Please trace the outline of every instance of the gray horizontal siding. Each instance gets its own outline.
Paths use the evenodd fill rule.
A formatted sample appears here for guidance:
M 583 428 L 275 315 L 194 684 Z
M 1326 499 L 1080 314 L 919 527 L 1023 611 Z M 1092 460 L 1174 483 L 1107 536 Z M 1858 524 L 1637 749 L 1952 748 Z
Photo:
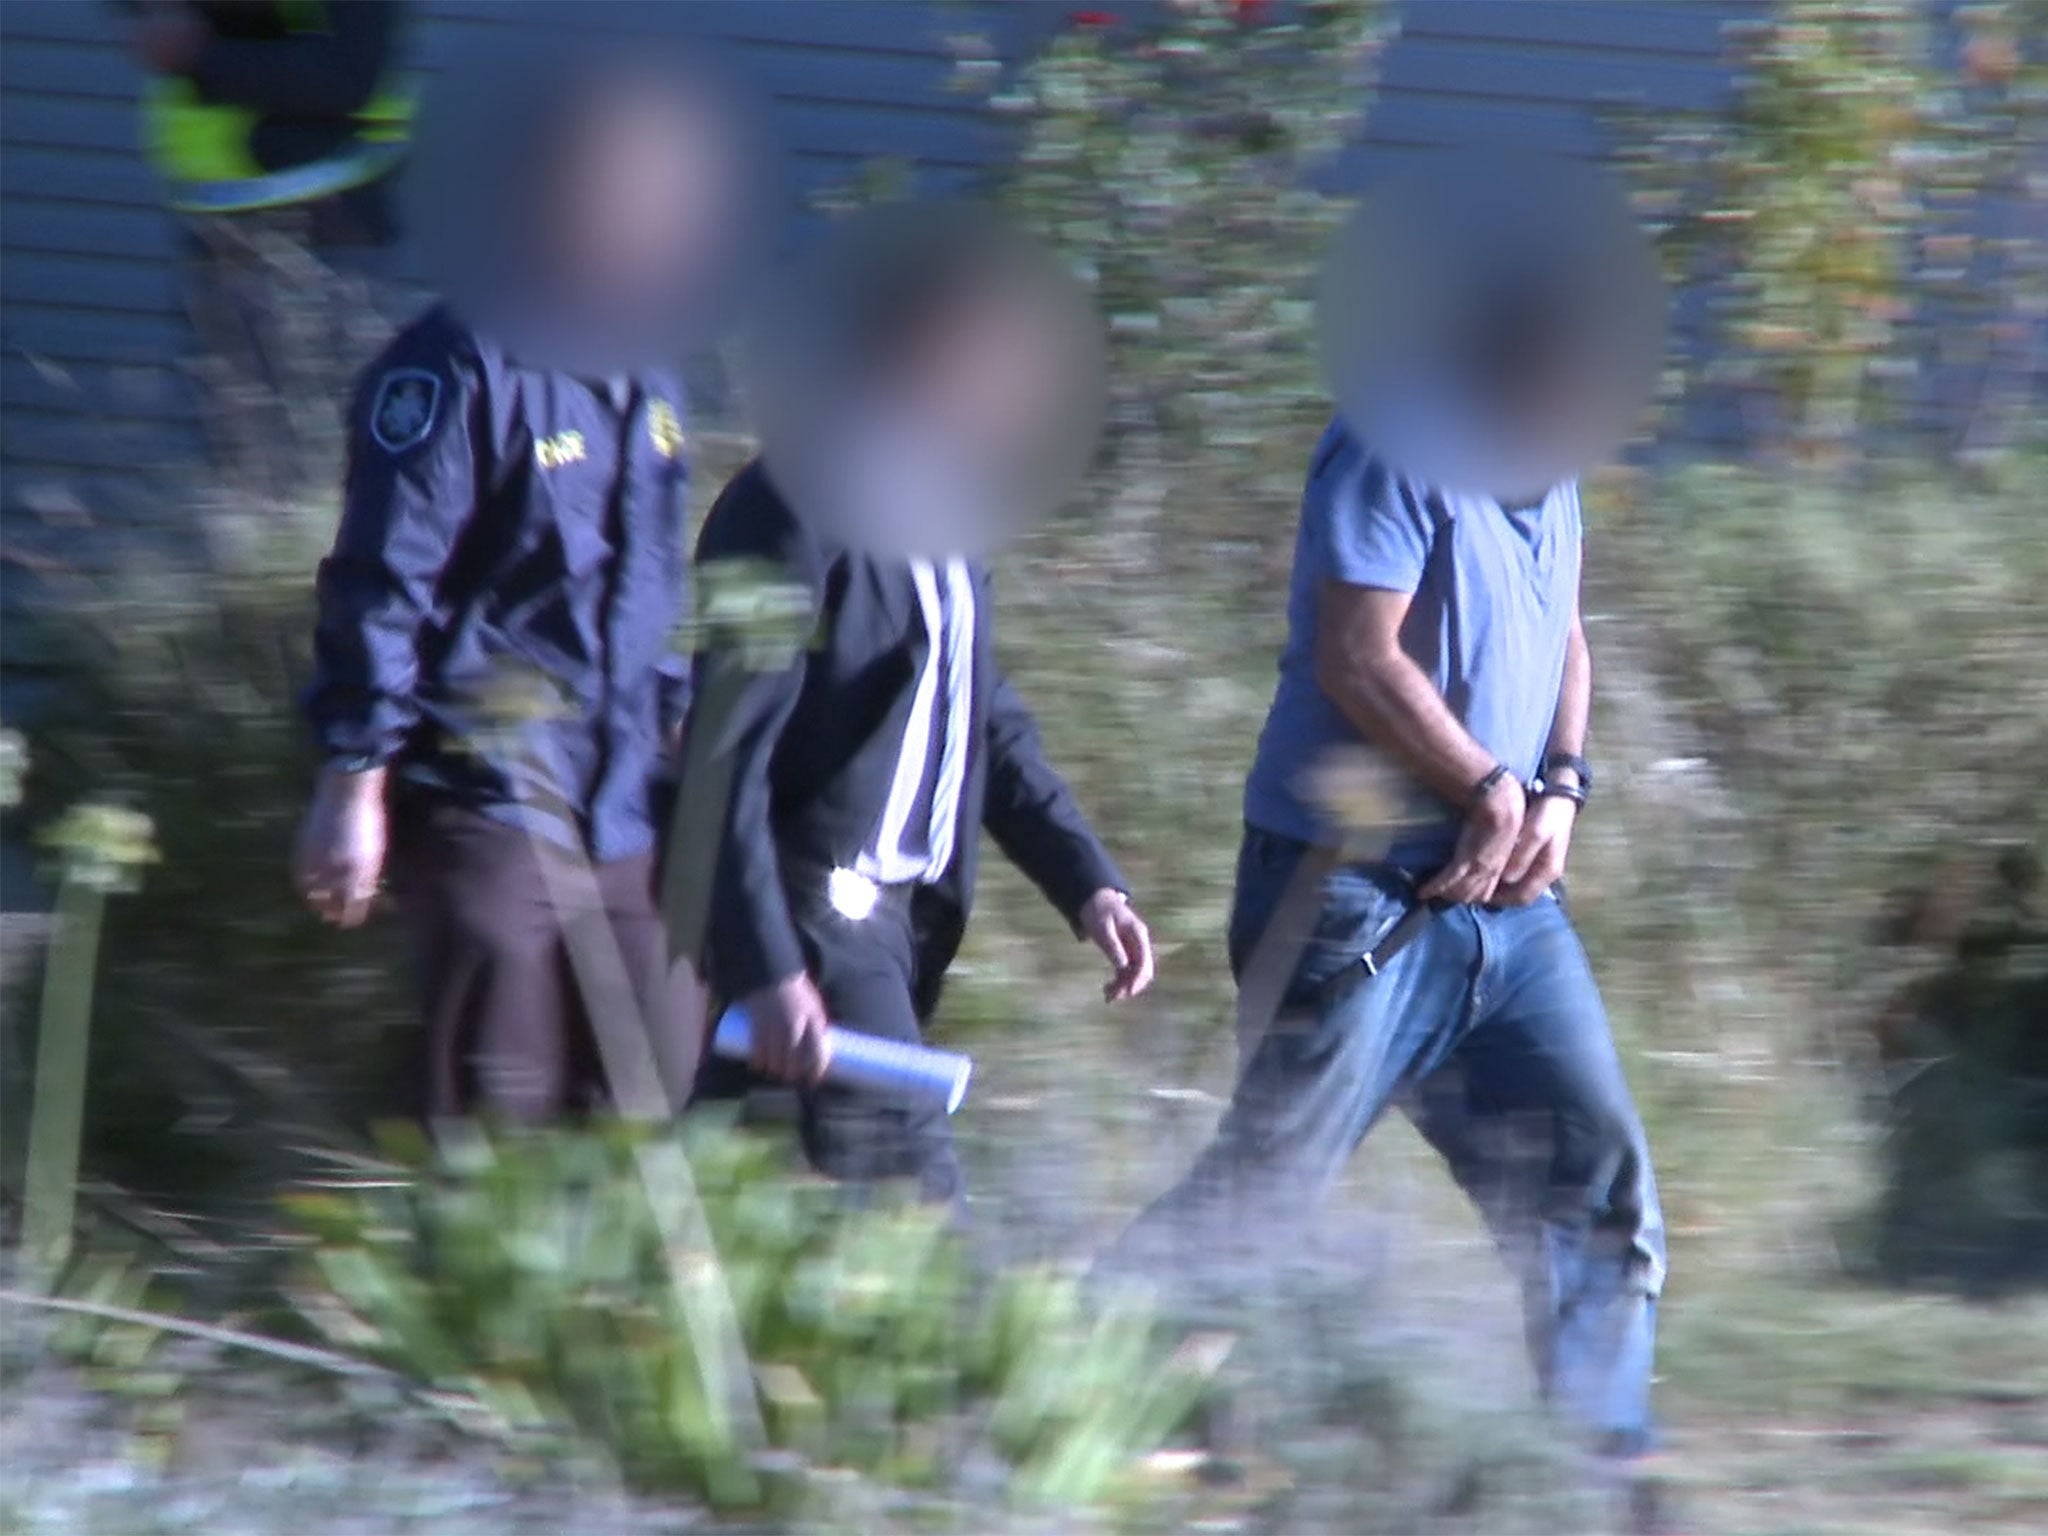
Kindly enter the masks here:
M 179 306 L 176 227 L 161 207 L 159 186 L 137 152 L 139 75 L 120 45 L 113 8 L 68 0 L 9 0 L 0 10 L 0 368 L 0 460 L 8 502 L 25 486 L 193 448 L 193 405 L 176 361 L 190 344 Z M 963 187 L 1004 159 L 1010 132 L 953 84 L 955 36 L 987 35 L 1008 60 L 1029 56 L 1071 11 L 1065 0 L 712 0 L 662 5 L 563 0 L 423 0 L 412 35 L 414 63 L 429 75 L 510 30 L 564 25 L 625 33 L 686 28 L 722 42 L 775 103 L 800 198 L 847 179 L 876 157 L 910 161 L 933 189 Z M 1579 154 L 1598 153 L 1597 104 L 1622 99 L 1677 112 L 1714 111 L 1730 84 L 1718 51 L 1724 22 L 1757 13 L 1765 0 L 1406 0 L 1364 141 L 1340 166 L 1340 185 L 1406 148 L 1489 136 Z M 1128 17 L 1145 13 L 1149 3 L 1109 7 Z
M 147 209 L 159 194 L 159 184 L 142 159 L 132 152 L 92 153 L 10 144 L 0 162 L 0 195 L 10 216 L 18 199 L 42 198 L 86 205 L 110 205 Z
M 1510 43 L 1545 51 L 1570 50 L 1712 61 L 1720 50 L 1724 23 L 1732 12 L 1754 12 L 1763 7 L 1751 0 L 1408 0 L 1402 10 L 1403 34 L 1483 44 Z
M 0 380 L 11 403 L 2 430 L 10 433 L 22 427 L 28 412 L 73 413 L 95 428 L 114 421 L 186 420 L 192 417 L 194 408 L 190 395 L 156 359 L 138 363 L 80 361 L 61 362 L 46 355 L 15 354 L 0 358 Z
M 5 250 L 162 263 L 171 259 L 177 251 L 176 229 L 156 208 L 108 203 L 87 203 L 52 197 L 24 196 L 9 198 L 4 238 Z
M 1387 58 L 1380 89 L 1396 96 L 1416 95 L 1464 101 L 1559 104 L 1582 112 L 1590 102 L 1636 100 L 1678 111 L 1709 112 L 1723 108 L 1731 97 L 1732 74 L 1719 59 L 1615 48 L 1595 52 L 1564 48 L 1546 51 L 1536 47 L 1441 36 L 1411 24 Z M 1429 10 L 1427 2 L 1413 9 Z
M 1725 108 L 1734 82 L 1723 53 L 1726 26 L 1767 14 L 1771 0 L 1439 0 L 1408 0 L 1399 10 L 1399 35 L 1382 63 L 1377 93 L 1360 142 L 1342 159 L 1331 181 L 1338 187 L 1356 186 L 1403 150 L 1466 142 L 1495 142 L 1589 158 L 1609 149 L 1601 124 L 1603 110 L 1624 104 L 1659 112 L 1696 115 Z
M 179 317 L 90 308 L 69 308 L 52 305 L 22 305 L 8 316 L 10 340 L 21 352 L 59 364 L 118 364 L 160 366 L 166 357 L 174 357 L 189 338 L 188 329 Z
M 108 44 L 95 26 L 91 38 L 42 36 L 32 28 L 48 5 L 9 5 L 4 30 L 7 46 L 0 54 L 0 91 L 32 93 L 83 98 L 128 99 L 133 86 L 127 71 L 110 67 Z M 74 5 L 62 7 L 67 13 L 87 8 Z
M 146 466 L 194 455 L 200 442 L 178 362 L 191 348 L 179 302 L 175 226 L 161 206 L 161 187 L 139 154 L 138 72 L 120 43 L 112 6 L 13 0 L 0 7 L 0 372 L 0 498 L 6 510 L 89 515 L 83 533 L 60 522 L 65 550 L 86 550 L 93 530 L 130 521 L 150 505 Z M 10 514 L 6 530 L 10 547 L 41 531 Z
M 0 293 L 5 293 L 5 308 L 0 310 L 0 330 L 6 346 L 12 346 L 17 316 L 32 308 L 84 309 L 143 314 L 161 318 L 178 314 L 178 277 L 171 264 L 153 256 L 138 260 L 118 256 L 100 257 L 0 246 Z M 7 223 L 13 224 L 10 206 Z
M 10 0 L 0 7 L 0 499 L 11 509 L 44 500 L 56 480 L 197 451 L 195 406 L 178 361 L 193 345 L 180 303 L 177 224 L 163 209 L 161 187 L 139 152 L 139 73 L 123 49 L 113 8 L 74 0 Z M 772 3 L 610 4 L 515 3 L 511 0 L 427 0 L 415 10 L 411 63 L 429 77 L 482 42 L 518 30 L 567 24 L 584 29 L 688 28 L 722 43 L 774 104 L 779 132 L 790 150 L 793 193 L 804 200 L 883 158 L 910 162 L 934 190 L 959 188 L 1004 158 L 1009 135 L 972 97 L 954 91 L 954 33 L 989 35 L 1012 59 L 1024 54 L 1066 13 L 1063 5 L 917 0 L 776 0 Z M 105 499 L 106 481 L 95 480 L 93 498 Z

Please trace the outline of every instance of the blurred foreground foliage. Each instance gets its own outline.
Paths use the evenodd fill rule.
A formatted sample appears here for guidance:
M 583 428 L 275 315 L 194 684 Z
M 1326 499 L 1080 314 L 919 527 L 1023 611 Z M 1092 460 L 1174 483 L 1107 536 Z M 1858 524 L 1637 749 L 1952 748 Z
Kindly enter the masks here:
M 1536 1415 L 1503 1403 L 1481 1409 L 1413 1352 L 1376 1337 L 1356 1281 L 1281 1265 L 1237 1296 L 1224 1329 L 1157 1312 L 1144 1292 L 1090 1288 L 1070 1267 L 1037 1262 L 990 1270 L 944 1211 L 847 1194 L 791 1171 L 788 1148 L 715 1120 L 695 1120 L 678 1132 L 626 1126 L 457 1138 L 432 1155 L 394 1136 L 387 1164 L 288 1198 L 289 1300 L 337 1349 L 391 1366 L 459 1426 L 520 1451 L 597 1454 L 628 1486 L 825 1530 L 1174 1531 L 1201 1519 L 1250 1522 L 1236 1529 L 1346 1529 L 1389 1536 L 1421 1530 L 1549 1531 L 1580 1508 L 1569 1461 Z M 1203 1403 L 1257 1429 L 1228 1486 L 1203 1486 L 1195 1455 L 1164 1449 Z
M 338 1137 L 384 1089 L 384 1058 L 410 1003 L 384 936 L 332 935 L 310 917 L 289 884 L 289 851 L 311 777 L 296 698 L 305 681 L 312 612 L 306 547 L 332 520 L 332 507 L 280 506 L 287 528 L 239 567 L 179 571 L 156 565 L 111 574 L 67 609 L 58 636 L 66 688 L 37 723 L 26 809 L 47 819 L 81 792 L 149 818 L 157 860 L 138 891 L 108 908 L 94 1032 L 87 1154 L 99 1174 L 174 1206 L 259 1204 L 274 1186 L 286 1145 Z
M 1143 1304 L 1084 1298 L 1077 1278 L 1047 1268 L 1014 1269 L 978 1285 L 945 1210 L 851 1201 L 825 1182 L 791 1177 L 786 1149 L 702 1120 L 678 1136 L 628 1128 L 457 1139 L 440 1158 L 417 1152 L 368 1183 L 291 1196 L 287 1210 L 309 1240 L 297 1302 L 334 1343 L 431 1383 L 466 1419 L 496 1435 L 578 1432 L 606 1450 L 632 1484 L 691 1492 L 722 1506 L 810 1507 L 851 1496 L 833 1481 L 853 1476 L 940 1499 L 968 1494 L 1034 1506 L 1092 1505 L 1128 1486 L 1137 1462 L 1181 1422 L 1228 1350 L 1227 1339 L 1199 1335 L 1173 1348 Z
M 1194 580 L 1218 591 L 1217 575 L 1286 552 L 1262 511 L 1290 504 L 1299 490 L 1303 449 L 1326 424 L 1329 408 L 1311 338 L 1315 281 L 1327 242 L 1347 210 L 1318 187 L 1336 152 L 1357 132 L 1372 101 L 1374 68 L 1391 36 L 1388 8 L 1375 0 L 1315 0 L 1271 14 L 1217 0 L 1195 0 L 1154 31 L 1079 26 L 1060 35 L 999 105 L 1028 119 L 1024 145 L 1002 191 L 1006 207 L 1065 256 L 1092 285 L 1109 333 L 1110 408 L 1106 444 L 1089 497 L 1093 537 L 1067 573 L 1078 582 Z
M 333 935 L 307 913 L 289 883 L 289 852 L 313 771 L 297 699 L 309 676 L 313 567 L 333 537 L 341 460 L 341 390 L 387 328 L 360 281 L 328 274 L 285 229 L 254 228 L 222 269 L 220 288 L 241 302 L 196 307 L 203 361 L 196 369 L 218 437 L 206 473 L 161 476 L 164 501 L 141 526 L 42 563 L 43 600 L 10 613 L 53 685 L 27 725 L 34 740 L 19 813 L 31 824 L 74 843 L 80 801 L 148 820 L 155 838 L 148 879 L 107 911 L 92 1040 L 84 1156 L 93 1175 L 171 1209 L 253 1220 L 297 1165 L 289 1148 L 339 1139 L 384 1097 L 391 1044 L 412 1009 L 383 935 Z M 26 1013 L 14 973 L 4 1014 L 9 1058 L 26 1060 Z M 0 1083 L 0 1124 L 22 1122 L 14 1072 Z M 281 376 L 294 398 L 271 399 Z

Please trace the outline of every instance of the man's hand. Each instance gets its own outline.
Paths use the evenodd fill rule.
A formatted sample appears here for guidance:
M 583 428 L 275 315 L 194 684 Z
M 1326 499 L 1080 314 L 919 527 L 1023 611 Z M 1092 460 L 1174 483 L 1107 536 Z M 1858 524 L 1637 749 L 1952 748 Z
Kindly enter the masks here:
M 1113 1002 L 1136 997 L 1148 988 L 1154 976 L 1154 956 L 1150 932 L 1123 892 L 1105 887 L 1092 895 L 1079 913 L 1079 926 L 1086 937 L 1106 956 L 1115 971 L 1104 987 L 1105 1000 Z
M 759 1073 L 801 1086 L 813 1087 L 822 1081 L 830 1061 L 830 1048 L 826 1032 L 829 1021 L 828 1007 L 810 976 L 800 973 L 752 993 L 743 1001 L 753 1030 L 751 1064 Z
M 1526 790 L 1511 774 L 1503 774 L 1466 816 L 1455 851 L 1446 866 L 1420 887 L 1419 895 L 1425 900 L 1464 904 L 1483 904 L 1492 900 L 1517 845 L 1526 811 Z
M 132 40 L 135 56 L 145 69 L 160 74 L 187 74 L 196 66 L 211 37 L 211 29 L 204 16 L 187 4 L 158 4 L 148 5 L 135 23 Z
M 1519 906 L 1533 902 L 1562 877 L 1578 808 L 1571 800 L 1555 795 L 1541 798 L 1530 807 L 1522 823 L 1515 850 L 1509 860 L 1493 899 L 1501 905 Z
M 369 914 L 379 889 L 388 846 L 388 827 L 384 800 L 385 774 L 381 768 L 347 775 L 331 769 L 323 772 L 302 827 L 294 861 L 294 882 L 315 913 L 343 929 L 358 926 Z

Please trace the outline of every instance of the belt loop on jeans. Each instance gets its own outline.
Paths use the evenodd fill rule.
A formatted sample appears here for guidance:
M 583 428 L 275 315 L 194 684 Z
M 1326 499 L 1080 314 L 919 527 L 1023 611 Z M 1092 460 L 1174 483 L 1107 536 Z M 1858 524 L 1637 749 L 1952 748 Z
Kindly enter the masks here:
M 1382 973 L 1399 952 L 1415 940 L 1434 915 L 1436 909 L 1432 903 L 1415 900 L 1375 946 L 1360 956 L 1360 965 L 1368 977 L 1376 977 Z

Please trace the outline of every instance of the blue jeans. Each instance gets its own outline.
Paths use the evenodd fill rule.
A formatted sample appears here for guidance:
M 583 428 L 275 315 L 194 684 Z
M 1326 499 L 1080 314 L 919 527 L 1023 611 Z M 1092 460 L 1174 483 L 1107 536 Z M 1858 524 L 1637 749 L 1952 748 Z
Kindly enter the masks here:
M 1411 875 L 1381 864 L 1330 871 L 1272 1024 L 1252 1048 L 1215 1138 L 1182 1182 L 1145 1212 L 1127 1239 L 1194 1240 L 1199 1254 L 1312 1205 L 1389 1105 L 1405 1110 L 1482 1212 L 1523 1288 L 1528 1342 L 1545 1400 L 1603 1449 L 1628 1454 L 1648 1447 L 1655 1310 L 1665 1274 L 1665 1238 L 1647 1147 L 1590 969 L 1557 889 L 1520 909 L 1451 908 L 1439 913 L 1374 977 L 1359 963 L 1415 901 Z M 1232 968 L 1241 981 L 1306 850 L 1295 841 L 1249 829 L 1242 849 L 1230 936 Z

